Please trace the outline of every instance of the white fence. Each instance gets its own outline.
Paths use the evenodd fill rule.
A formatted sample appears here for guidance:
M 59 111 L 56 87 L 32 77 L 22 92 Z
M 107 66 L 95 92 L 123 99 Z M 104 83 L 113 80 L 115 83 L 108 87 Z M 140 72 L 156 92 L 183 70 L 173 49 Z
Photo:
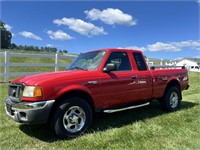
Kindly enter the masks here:
M 10 77 L 17 76 L 21 76 L 35 74 L 40 73 L 42 72 L 10 72 L 10 67 L 21 67 L 25 66 L 34 67 L 54 67 L 55 69 L 55 71 L 59 71 L 59 67 L 66 67 L 67 65 L 68 64 L 64 64 L 60 63 L 59 59 L 64 58 L 68 58 L 73 59 L 77 57 L 75 56 L 69 56 L 71 55 L 65 56 L 61 56 L 58 54 L 53 55 L 41 54 L 25 54 L 15 53 L 11 53 L 7 51 L 5 52 L 0 52 L 0 56 L 4 56 L 4 63 L 0 63 L 0 67 L 4 67 L 4 73 L 0 72 L 0 77 L 4 77 L 4 82 L 9 82 Z M 35 58 L 50 58 L 55 59 L 55 63 L 11 63 L 10 60 L 11 57 L 18 57 Z

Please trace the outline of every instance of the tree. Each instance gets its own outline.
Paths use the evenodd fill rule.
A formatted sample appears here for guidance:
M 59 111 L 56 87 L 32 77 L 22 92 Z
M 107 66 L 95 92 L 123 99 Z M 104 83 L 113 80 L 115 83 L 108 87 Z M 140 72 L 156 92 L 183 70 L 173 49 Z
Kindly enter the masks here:
M 0 42 L 1 48 L 3 48 L 8 49 L 11 44 L 11 41 L 12 35 L 10 31 L 7 31 L 6 27 L 5 29 L 5 23 L 1 21 L 0 20 L 0 25 L 1 39 L 1 44 Z
M 10 44 L 9 48 L 12 49 L 16 49 L 17 47 L 17 45 L 13 43 L 11 44 Z
M 17 48 L 17 49 L 22 50 L 23 50 L 23 46 L 21 45 L 20 44 Z
M 63 50 L 63 53 L 68 53 L 68 51 L 67 50 Z

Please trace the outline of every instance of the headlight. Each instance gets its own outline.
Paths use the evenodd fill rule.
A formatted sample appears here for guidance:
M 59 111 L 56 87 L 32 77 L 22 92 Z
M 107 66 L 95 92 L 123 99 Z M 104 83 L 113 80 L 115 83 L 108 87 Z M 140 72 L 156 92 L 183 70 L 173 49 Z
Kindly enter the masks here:
M 23 96 L 26 97 L 38 97 L 42 96 L 42 89 L 40 87 L 36 86 L 26 86 L 23 92 Z

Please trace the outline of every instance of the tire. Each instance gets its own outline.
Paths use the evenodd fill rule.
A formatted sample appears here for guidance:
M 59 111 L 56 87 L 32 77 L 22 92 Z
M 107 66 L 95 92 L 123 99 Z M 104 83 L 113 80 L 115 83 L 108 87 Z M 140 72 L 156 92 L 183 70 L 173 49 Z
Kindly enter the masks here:
M 170 87 L 166 90 L 166 91 L 161 101 L 160 101 L 162 109 L 166 111 L 172 112 L 178 110 L 180 108 L 181 100 L 181 93 L 179 89 L 180 88 L 178 88 L 174 86 Z
M 51 122 L 51 128 L 58 137 L 62 139 L 71 138 L 76 137 L 81 135 L 91 126 L 93 118 L 93 116 L 91 108 L 89 104 L 81 98 L 77 97 L 72 97 L 62 102 L 61 104 L 57 106 L 54 112 L 52 121 Z

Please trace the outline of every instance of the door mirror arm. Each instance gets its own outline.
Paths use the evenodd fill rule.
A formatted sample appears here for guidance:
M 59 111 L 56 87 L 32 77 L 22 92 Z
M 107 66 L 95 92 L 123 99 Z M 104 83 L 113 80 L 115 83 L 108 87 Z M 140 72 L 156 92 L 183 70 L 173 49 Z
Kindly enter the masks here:
M 108 63 L 106 66 L 106 67 L 103 68 L 103 72 L 108 73 L 112 71 L 115 71 L 116 69 L 116 64 L 112 63 Z

